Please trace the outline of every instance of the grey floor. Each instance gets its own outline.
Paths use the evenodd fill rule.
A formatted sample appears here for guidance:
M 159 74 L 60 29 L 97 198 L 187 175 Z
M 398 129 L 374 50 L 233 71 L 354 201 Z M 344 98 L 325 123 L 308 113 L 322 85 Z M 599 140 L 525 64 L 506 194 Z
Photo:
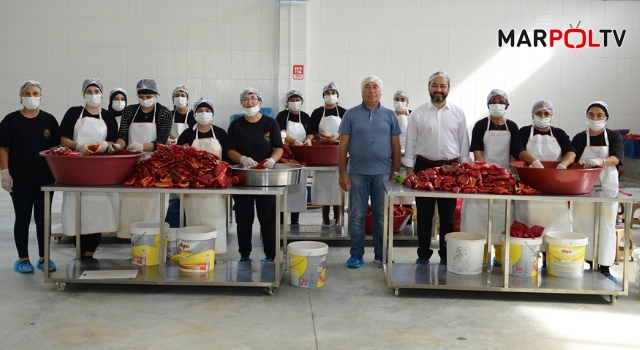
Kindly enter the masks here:
M 640 293 L 633 282 L 628 296 L 620 297 L 614 306 L 604 296 L 520 294 L 448 291 L 404 290 L 397 297 L 385 284 L 383 270 L 372 262 L 372 248 L 367 248 L 366 265 L 353 271 L 344 266 L 350 250 L 347 246 L 333 244 L 329 250 L 326 287 L 314 290 L 292 287 L 285 272 L 282 285 L 272 297 L 259 288 L 203 287 L 72 284 L 59 293 L 53 284 L 43 282 L 43 273 L 37 269 L 33 275 L 22 275 L 13 271 L 13 263 L 17 256 L 13 240 L 13 208 L 8 194 L 0 190 L 0 281 L 0 348 L 5 349 L 169 349 L 187 348 L 206 349 L 376 349 L 380 348 L 427 349 L 638 349 L 640 341 L 634 331 L 640 323 Z M 130 247 L 113 239 L 105 239 L 96 258 L 108 258 L 126 253 Z M 73 245 L 66 239 L 61 244 L 52 242 L 52 257 L 59 265 L 67 263 L 74 255 Z M 396 261 L 413 261 L 416 248 L 406 247 L 394 249 Z M 234 260 L 238 258 L 234 226 L 229 236 L 229 251 L 221 260 Z M 301 215 L 301 224 L 320 224 L 320 212 L 316 209 Z M 261 244 L 255 233 L 253 259 L 263 258 Z M 37 252 L 33 224 L 29 249 L 35 262 Z M 53 207 L 54 217 L 59 217 L 61 196 L 56 194 Z M 622 272 L 622 264 L 611 268 L 620 279 Z M 640 227 L 635 226 L 634 241 L 640 243 Z M 626 189 L 640 195 L 640 189 Z

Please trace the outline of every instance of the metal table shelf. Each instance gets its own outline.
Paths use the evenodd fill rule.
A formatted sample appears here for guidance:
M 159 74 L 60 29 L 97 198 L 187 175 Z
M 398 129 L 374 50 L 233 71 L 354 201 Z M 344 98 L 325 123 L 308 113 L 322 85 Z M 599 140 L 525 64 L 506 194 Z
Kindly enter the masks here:
M 286 212 L 287 200 L 287 187 L 259 187 L 239 186 L 228 188 L 205 189 L 187 188 L 149 188 L 118 186 L 71 186 L 55 184 L 41 187 L 45 197 L 45 282 L 54 282 L 59 290 L 63 290 L 67 283 L 135 284 L 168 285 L 199 285 L 224 286 L 266 287 L 270 295 L 274 294 L 282 279 L 285 267 L 280 248 L 280 238 L 282 233 L 279 213 L 282 200 Z M 153 193 L 158 194 L 160 202 L 159 228 L 164 226 L 165 196 L 169 194 L 178 194 L 182 203 L 183 194 L 240 195 L 276 195 L 276 227 L 281 229 L 276 229 L 276 255 L 274 263 L 246 263 L 228 262 L 214 265 L 214 269 L 207 273 L 180 273 L 177 263 L 171 261 L 154 266 L 144 267 L 133 265 L 129 259 L 100 259 L 98 270 L 103 271 L 133 269 L 139 270 L 135 279 L 113 278 L 85 279 L 79 278 L 83 271 L 96 270 L 96 263 L 88 264 L 80 259 L 60 267 L 58 271 L 49 272 L 51 225 L 50 195 L 52 191 L 76 192 L 76 241 L 77 247 L 76 258 L 79 258 L 80 244 L 81 192 L 124 193 Z M 165 241 L 161 238 L 158 257 L 161 262 L 166 261 L 166 252 Z M 183 223 L 183 213 L 181 209 L 180 225 Z
M 628 295 L 629 283 L 629 241 L 631 233 L 631 210 L 625 210 L 624 258 L 622 283 L 621 287 L 596 271 L 597 264 L 594 264 L 594 270 L 584 272 L 584 277 L 576 279 L 548 276 L 543 272 L 533 278 L 526 278 L 510 276 L 507 270 L 490 266 L 491 252 L 489 248 L 482 274 L 475 275 L 461 275 L 447 272 L 446 266 L 434 265 L 420 265 L 401 263 L 383 264 L 388 287 L 394 289 L 397 296 L 400 288 L 465 290 L 540 293 L 584 294 L 609 295 L 613 304 L 619 295 Z M 491 247 L 493 200 L 505 200 L 505 227 L 511 227 L 511 201 L 550 201 L 595 202 L 595 210 L 594 261 L 597 261 L 599 213 L 601 203 L 618 202 L 629 206 L 636 202 L 634 198 L 617 192 L 611 193 L 595 190 L 588 194 L 572 196 L 548 195 L 515 195 L 469 194 L 435 191 L 425 191 L 410 189 L 402 185 L 386 181 L 385 185 L 386 193 L 384 206 L 389 209 L 385 212 L 384 225 L 383 252 L 388 243 L 389 261 L 393 261 L 393 243 L 396 238 L 388 234 L 392 229 L 393 210 L 388 205 L 397 196 L 408 196 L 438 198 L 463 198 L 486 199 L 489 203 L 487 245 Z M 505 241 L 503 266 L 510 266 L 509 256 L 510 236 L 506 234 Z

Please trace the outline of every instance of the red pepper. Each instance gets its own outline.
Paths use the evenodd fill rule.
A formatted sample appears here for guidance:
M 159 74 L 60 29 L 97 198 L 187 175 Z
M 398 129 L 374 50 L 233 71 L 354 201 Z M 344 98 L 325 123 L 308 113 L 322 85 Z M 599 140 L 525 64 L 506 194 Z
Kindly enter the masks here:
M 461 193 L 459 192 L 463 189 L 459 186 L 456 186 L 454 187 L 450 190 L 454 193 Z M 470 192 L 465 192 L 468 193 Z M 465 190 L 467 190 L 466 188 Z
M 155 187 L 159 187 L 164 188 L 173 187 L 173 182 L 171 181 L 167 181 L 169 182 L 157 182 L 155 183 Z
M 267 159 L 264 160 L 260 162 L 251 169 L 261 170 L 259 169 L 265 169 L 265 168 L 264 164 L 269 160 Z
M 497 194 L 500 195 L 505 194 L 509 194 L 509 191 L 501 187 L 494 187 L 492 191 L 493 194 Z

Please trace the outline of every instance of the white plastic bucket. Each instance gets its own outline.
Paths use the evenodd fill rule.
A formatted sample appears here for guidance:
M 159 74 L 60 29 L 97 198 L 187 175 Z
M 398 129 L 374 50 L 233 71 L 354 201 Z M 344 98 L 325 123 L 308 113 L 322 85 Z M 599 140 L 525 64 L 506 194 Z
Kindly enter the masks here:
M 167 252 L 166 256 L 169 258 L 176 254 L 177 254 L 177 228 L 170 228 L 167 240 L 166 250 Z
M 477 233 L 459 232 L 452 232 L 445 235 L 447 254 L 447 271 L 454 273 L 466 275 L 473 275 L 482 273 L 484 250 L 486 240 L 485 236 Z
M 523 238 L 511 237 L 510 240 L 509 254 L 510 262 L 509 274 L 514 276 L 527 277 L 537 276 L 538 272 L 538 262 L 540 247 L 543 243 L 543 238 L 539 237 L 534 239 L 530 238 Z M 503 261 L 504 261 L 504 254 L 505 236 L 501 236 Z
M 132 264 L 140 266 L 147 266 L 158 265 L 159 263 L 158 251 L 160 246 L 160 236 L 159 223 L 156 221 L 132 222 L 129 229 L 131 236 L 131 246 Z M 164 236 L 167 237 L 169 230 L 169 223 L 164 223 Z
M 290 242 L 287 247 L 287 256 L 290 279 L 290 284 L 293 286 L 307 288 L 320 288 L 325 284 L 326 268 L 326 257 L 328 253 L 328 245 L 322 242 L 308 241 Z
M 547 253 L 546 255 L 547 265 L 547 273 L 553 276 L 571 278 L 578 278 L 583 276 L 586 247 L 588 243 L 588 238 L 584 235 L 578 233 L 570 232 L 551 231 L 544 234 L 544 242 Z
M 177 236 L 178 258 L 179 270 L 185 272 L 207 272 L 213 270 L 215 259 L 215 239 L 217 236 L 217 232 L 214 228 L 207 226 L 189 226 L 177 230 Z

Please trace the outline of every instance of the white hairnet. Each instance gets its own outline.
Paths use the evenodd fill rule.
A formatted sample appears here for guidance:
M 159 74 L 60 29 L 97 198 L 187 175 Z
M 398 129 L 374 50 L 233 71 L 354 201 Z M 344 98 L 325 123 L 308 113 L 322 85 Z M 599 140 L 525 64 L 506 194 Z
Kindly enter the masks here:
M 428 81 L 429 85 L 433 79 L 440 76 L 445 77 L 447 81 L 447 85 L 450 85 L 450 76 L 446 73 L 442 71 L 437 71 L 430 76 Z
M 247 95 L 249 94 L 253 94 L 260 100 L 262 100 L 260 92 L 258 89 L 251 87 L 247 87 L 241 92 L 240 96 L 240 100 L 242 103 L 242 98 Z
M 138 95 L 142 91 L 147 90 L 151 92 L 151 93 L 158 94 L 158 87 L 157 83 L 154 79 L 148 78 L 143 78 L 138 81 L 136 88 Z
M 509 105 L 508 101 L 508 97 L 507 93 L 502 90 L 498 89 L 493 89 L 489 94 L 487 97 L 487 105 L 489 105 L 491 101 L 492 98 L 496 96 L 503 96 L 507 102 L 506 104 L 507 106 Z
M 193 106 L 193 110 L 196 111 L 200 107 L 208 107 L 214 114 L 214 104 L 212 100 L 208 98 L 204 97 L 202 97 L 196 101 Z
M 115 95 L 118 93 L 122 93 L 125 97 L 126 100 L 127 94 L 127 93 L 123 88 L 117 87 L 113 89 L 112 89 L 109 95 L 110 99 L 112 99 L 114 95 Z
M 82 87 L 82 94 L 84 95 L 86 90 L 88 86 L 94 85 L 99 88 L 100 92 L 103 93 L 103 89 L 104 89 L 102 81 L 98 78 L 88 78 L 84 80 Z
M 173 90 L 172 95 L 173 96 L 177 93 L 181 91 L 186 93 L 187 97 L 189 96 L 189 90 L 187 86 L 183 84 L 182 84 L 180 85 L 179 85 Z
M 372 82 L 373 82 L 378 85 L 381 90 L 383 86 L 383 84 L 380 78 L 374 75 L 368 75 L 363 78 L 361 82 L 361 90 L 365 88 L 364 87 L 367 83 Z
M 395 99 L 395 98 L 400 96 L 405 97 L 408 101 L 409 99 L 409 95 L 407 91 L 403 90 L 397 90 L 394 94 L 393 98 Z
M 339 98 L 339 91 L 335 83 L 331 82 L 329 84 L 323 87 L 322 93 L 323 97 L 326 91 L 332 90 L 336 91 L 336 92 Z
M 553 116 L 554 112 L 553 106 L 549 101 L 545 100 L 540 100 L 536 102 L 535 102 L 532 108 L 532 111 L 530 112 L 535 113 L 537 110 L 542 109 L 546 109 L 550 111 Z
M 33 80 L 27 80 L 21 85 L 19 93 L 19 96 L 22 97 L 23 92 L 25 88 L 31 85 L 33 85 L 37 87 L 40 91 L 40 94 L 44 93 L 41 85 L 40 82 Z
M 296 89 L 292 89 L 286 93 L 286 101 L 287 101 L 292 97 L 297 96 L 301 98 L 302 99 L 304 99 L 302 91 Z
M 605 113 L 606 117 L 609 118 L 609 116 L 608 105 L 603 101 L 595 101 L 591 103 L 590 103 L 587 108 L 587 114 L 589 110 L 589 109 L 593 107 L 598 107 L 602 108 Z

